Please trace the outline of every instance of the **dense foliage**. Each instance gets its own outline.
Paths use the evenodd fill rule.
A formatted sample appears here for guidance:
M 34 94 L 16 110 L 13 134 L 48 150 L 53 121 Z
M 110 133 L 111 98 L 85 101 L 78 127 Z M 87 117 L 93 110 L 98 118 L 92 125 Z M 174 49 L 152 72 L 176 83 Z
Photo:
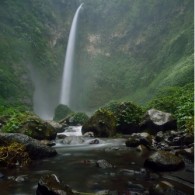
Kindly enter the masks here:
M 80 112 L 77 112 L 69 114 L 66 118 L 66 121 L 68 125 L 82 125 L 90 118 L 84 113 Z
M 116 118 L 117 122 L 117 126 L 123 125 L 126 124 L 139 124 L 142 116 L 143 114 L 143 109 L 137 105 L 131 102 L 111 102 L 105 106 L 104 109 L 106 109 L 112 112 Z
M 92 1 L 88 0 L 84 0 L 83 11 L 80 18 L 79 45 L 77 59 L 77 68 L 75 75 L 74 93 L 73 100 L 75 107 L 82 109 L 95 109 L 111 100 L 121 99 L 126 101 L 130 100 L 139 103 L 145 103 L 153 97 L 159 89 L 168 86 L 182 86 L 193 81 L 193 1 L 188 0 L 184 1 L 152 0 L 148 1 L 136 0 L 130 0 L 120 1 L 110 0 L 106 1 L 102 0 Z
M 150 102 L 148 104 L 148 108 L 154 108 L 171 113 L 176 117 L 179 129 L 180 128 L 185 128 L 192 132 L 193 132 L 194 128 L 193 129 L 194 113 L 194 84 L 192 83 L 188 84 L 183 87 L 168 87 L 163 89 L 159 91 L 155 98 Z
M 190 0 L 178 0 L 174 1 L 164 0 L 150 0 L 146 1 L 140 0 L 61 0 L 22 0 L 18 1 L 12 0 L 1 0 L 0 5 L 0 54 L 0 104 L 9 107 L 24 105 L 30 109 L 38 98 L 40 102 L 37 107 L 44 104 L 53 108 L 58 105 L 60 84 L 66 46 L 72 19 L 78 6 L 84 2 L 79 18 L 73 80 L 71 109 L 75 110 L 92 112 L 112 100 L 125 101 L 131 101 L 144 104 L 155 97 L 150 106 L 173 113 L 178 119 L 179 128 L 192 128 L 193 119 L 193 105 L 192 101 L 193 89 L 192 85 L 186 85 L 193 82 L 194 63 L 193 52 L 193 7 L 194 2 Z M 6 127 L 6 132 L 13 127 L 18 127 L 18 120 L 22 119 L 24 112 L 16 114 L 20 117 L 16 121 L 11 112 L 10 124 Z M 128 123 L 136 118 L 127 116 L 123 119 Z

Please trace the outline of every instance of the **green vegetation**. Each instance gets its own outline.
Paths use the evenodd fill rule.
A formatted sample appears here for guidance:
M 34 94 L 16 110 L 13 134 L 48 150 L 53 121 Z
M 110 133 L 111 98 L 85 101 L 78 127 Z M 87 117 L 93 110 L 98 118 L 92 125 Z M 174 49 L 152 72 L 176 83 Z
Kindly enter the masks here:
M 193 132 L 193 128 L 194 112 L 194 85 L 195 84 L 192 83 L 188 84 L 183 87 L 168 87 L 163 89 L 159 91 L 155 98 L 150 102 L 148 104 L 148 108 L 155 108 L 164 111 L 172 113 L 176 118 L 177 119 L 178 127 L 181 129 L 186 129 L 190 131 L 191 132 Z
M 124 125 L 135 124 L 139 124 L 142 116 L 143 115 L 143 111 L 142 108 L 135 104 L 131 102 L 111 102 L 105 106 L 104 109 L 106 109 L 112 112 L 116 118 L 117 124 L 117 125 L 120 129 L 120 126 Z
M 77 112 L 69 114 L 66 118 L 66 121 L 68 125 L 82 125 L 90 118 L 84 113 L 80 112 Z
M 116 127 L 116 119 L 113 113 L 112 112 L 102 108 L 100 109 L 98 109 L 92 117 L 83 125 L 82 129 L 82 133 L 84 133 L 90 131 L 94 133 L 94 136 L 101 137 L 109 137 L 115 135 Z
M 174 1 L 164 0 L 150 0 L 146 1 L 140 0 L 125 0 L 121 1 L 115 0 L 99 0 L 95 1 L 89 0 L 34 0 L 27 1 L 1 0 L 0 5 L 0 57 L 0 120 L 3 125 L 2 129 L 6 132 L 17 132 L 23 119 L 32 115 L 24 110 L 32 110 L 32 99 L 36 84 L 42 86 L 42 91 L 49 100 L 48 105 L 55 105 L 58 98 L 65 51 L 72 19 L 79 4 L 84 1 L 84 5 L 79 17 L 78 35 L 77 40 L 71 100 L 71 110 L 92 112 L 112 101 L 118 101 L 118 103 L 111 103 L 104 108 L 116 115 L 117 124 L 130 124 L 138 121 L 143 109 L 129 102 L 131 101 L 144 106 L 150 101 L 148 105 L 174 114 L 178 121 L 178 128 L 185 128 L 192 132 L 194 112 L 193 114 L 194 50 L 193 45 L 194 29 L 193 12 L 194 2 L 190 0 L 178 0 Z M 72 112 L 67 108 L 62 108 L 60 104 L 56 109 L 56 115 L 54 119 L 58 121 Z M 77 122 L 82 123 L 88 118 L 83 115 L 79 114 L 73 117 Z
M 0 35 L 0 99 L 1 105 L 15 106 L 16 104 L 25 105 L 30 108 L 32 108 L 32 100 L 34 88 L 34 84 L 31 79 L 32 71 L 36 71 L 42 82 L 51 83 L 47 87 L 48 89 L 53 91 L 57 85 L 60 76 L 64 58 L 64 48 L 66 44 L 69 30 L 70 21 L 77 6 L 76 4 L 76 0 L 72 0 L 70 4 L 61 0 L 57 4 L 55 0 L 33 0 L 28 1 L 22 0 L 18 1 L 10 0 L 2 1 L 0 3 L 0 26 L 1 30 Z
M 28 153 L 27 154 L 26 148 L 25 146 L 19 143 L 14 142 L 7 146 L 0 146 L 0 166 L 11 168 L 19 166 L 28 166 L 31 162 L 31 160 Z
M 92 111 L 97 109 L 111 100 L 130 101 L 143 104 L 152 99 L 160 88 L 172 86 L 183 86 L 188 83 L 193 81 L 193 72 L 194 67 L 193 58 L 193 30 L 194 26 L 193 17 L 193 2 L 189 0 L 185 1 L 172 1 L 156 0 L 144 1 L 140 0 L 124 1 L 117 1 L 113 0 L 103 1 L 97 1 L 83 0 L 84 4 L 84 10 L 81 16 L 80 26 L 81 30 L 79 35 L 80 39 L 77 60 L 76 80 L 73 89 L 75 89 L 73 102 L 77 108 L 85 110 L 87 109 Z
M 62 120 L 62 119 L 66 118 L 69 114 L 73 112 L 68 106 L 60 104 L 60 105 L 57 106 L 55 110 L 54 119 L 56 121 Z
M 22 133 L 39 140 L 46 139 L 50 140 L 55 139 L 56 135 L 56 132 L 54 128 L 46 122 L 42 120 L 37 116 L 34 114 L 30 112 L 24 111 L 20 108 L 10 108 L 0 107 L 0 120 L 2 124 L 1 129 L 2 132 L 11 133 Z

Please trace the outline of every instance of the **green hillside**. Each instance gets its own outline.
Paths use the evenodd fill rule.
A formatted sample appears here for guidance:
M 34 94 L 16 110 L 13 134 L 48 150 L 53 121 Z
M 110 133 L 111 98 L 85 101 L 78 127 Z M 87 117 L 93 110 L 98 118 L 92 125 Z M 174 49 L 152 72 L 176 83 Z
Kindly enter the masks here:
M 182 86 L 189 82 L 193 82 L 193 2 L 189 0 L 185 1 L 152 0 L 148 1 L 136 0 L 125 0 L 117 1 L 113 0 L 103 1 L 95 1 L 85 0 L 84 9 L 82 13 L 80 25 L 80 40 L 79 45 L 82 50 L 78 49 L 78 67 L 74 89 L 75 89 L 73 105 L 77 103 L 76 107 L 93 109 L 113 99 L 132 100 L 138 102 L 143 103 L 153 97 L 160 88 L 167 86 Z
M 193 16 L 193 1 L 189 0 L 150 0 L 146 1 L 140 0 L 46 0 L 34 0 L 24 1 L 5 0 L 0 2 L 0 54 L 0 98 L 1 104 L 8 105 L 25 105 L 30 108 L 33 106 L 33 96 L 38 88 L 44 95 L 43 99 L 50 107 L 58 104 L 60 83 L 61 79 L 65 52 L 72 19 L 76 10 L 81 3 L 84 2 L 83 8 L 80 14 L 76 50 L 71 102 L 71 106 L 72 110 L 92 111 L 105 104 L 113 100 L 132 100 L 138 103 L 144 104 L 152 98 L 163 88 L 169 86 L 182 86 L 193 82 L 193 59 L 193 31 L 194 27 Z

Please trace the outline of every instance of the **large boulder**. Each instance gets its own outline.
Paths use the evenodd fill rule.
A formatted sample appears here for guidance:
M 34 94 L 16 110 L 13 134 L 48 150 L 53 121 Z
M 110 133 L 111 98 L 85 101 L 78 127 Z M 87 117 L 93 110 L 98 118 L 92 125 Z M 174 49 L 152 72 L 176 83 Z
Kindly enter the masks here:
M 156 171 L 174 171 L 180 169 L 184 167 L 184 161 L 179 157 L 169 152 L 165 151 L 158 151 L 156 152 L 150 156 L 148 157 L 150 158 L 146 159 L 144 165 Z
M 55 149 L 45 145 L 46 144 L 42 144 L 41 142 L 26 135 L 18 133 L 0 133 L 0 146 L 6 146 L 12 144 L 10 143 L 16 142 L 25 145 L 27 151 L 31 159 L 38 159 L 50 157 L 55 156 L 57 153 Z
M 57 132 L 54 127 L 47 122 L 37 117 L 29 117 L 29 119 L 21 124 L 21 126 L 19 130 L 20 133 L 23 133 L 35 139 L 42 140 L 55 140 L 57 133 Z
M 52 174 L 48 174 L 41 177 L 38 183 L 38 186 L 36 191 L 36 195 L 72 195 L 74 194 L 70 187 L 63 183 L 56 175 L 51 173 Z
M 2 128 L 2 132 L 16 133 L 20 133 L 25 134 L 35 139 L 42 140 L 54 140 L 56 137 L 57 133 L 54 127 L 52 126 L 47 122 L 41 119 L 37 116 L 30 112 L 18 112 L 14 114 L 9 116 L 8 121 L 7 119 L 6 124 L 4 124 Z
M 84 134 L 87 132 L 93 132 L 94 136 L 97 137 L 109 137 L 114 135 L 116 131 L 116 120 L 112 112 L 108 111 L 104 109 L 98 109 L 100 110 L 96 111 L 94 115 L 83 125 L 82 130 L 82 134 Z
M 154 109 L 149 109 L 145 114 L 140 125 L 141 130 L 150 130 L 151 132 L 151 133 L 155 134 L 160 131 L 172 130 L 176 130 L 177 128 L 177 123 L 175 119 L 173 118 L 172 114 L 164 112 Z
M 143 145 L 150 148 L 151 144 L 152 146 L 152 141 L 153 137 L 149 134 L 145 132 L 141 133 L 134 133 L 127 139 L 125 143 L 127 147 L 136 147 L 140 145 Z
M 57 133 L 60 133 L 64 131 L 64 129 L 63 125 L 58 122 L 51 120 L 46 121 L 54 128 Z

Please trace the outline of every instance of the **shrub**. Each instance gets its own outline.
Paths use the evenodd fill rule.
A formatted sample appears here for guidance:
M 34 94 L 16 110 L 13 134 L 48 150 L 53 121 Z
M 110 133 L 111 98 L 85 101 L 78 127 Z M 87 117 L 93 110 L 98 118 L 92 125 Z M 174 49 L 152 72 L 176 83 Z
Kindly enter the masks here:
M 169 112 L 173 114 L 177 120 L 178 126 L 181 130 L 183 128 L 185 129 L 189 127 L 188 122 L 189 124 L 189 120 L 192 125 L 192 120 L 194 116 L 194 92 L 193 88 L 194 84 L 192 83 L 186 85 L 182 87 L 171 87 L 165 88 L 159 91 L 159 92 L 153 100 L 148 103 L 147 107 L 149 108 L 153 108 L 167 112 Z
M 120 129 L 120 126 L 125 125 L 135 124 L 139 124 L 142 116 L 143 115 L 143 111 L 142 108 L 135 104 L 127 101 L 128 102 L 112 102 L 106 105 L 104 108 L 112 112 L 116 118 L 117 124 L 117 125 Z
M 54 120 L 57 121 L 64 119 L 66 117 L 71 113 L 72 113 L 72 111 L 68 106 L 60 104 L 60 105 L 57 106 L 55 110 Z
M 89 118 L 85 113 L 79 112 L 75 112 L 77 113 L 73 113 L 69 115 L 66 119 L 67 124 L 70 125 L 83 125 Z

